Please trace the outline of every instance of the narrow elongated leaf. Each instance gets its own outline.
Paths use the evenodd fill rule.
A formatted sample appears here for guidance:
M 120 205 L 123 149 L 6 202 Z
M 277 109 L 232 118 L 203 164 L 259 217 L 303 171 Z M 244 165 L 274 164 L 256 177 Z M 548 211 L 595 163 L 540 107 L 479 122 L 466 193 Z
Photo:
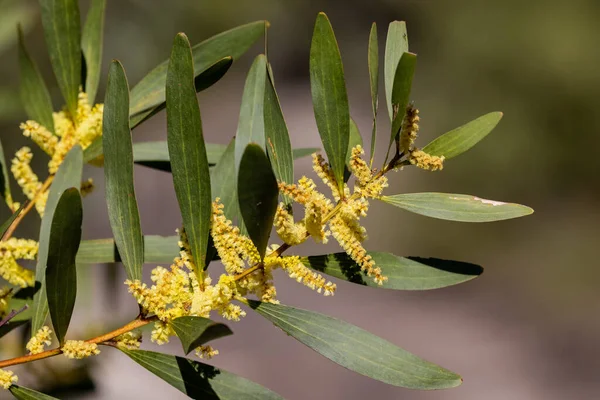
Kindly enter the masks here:
M 298 149 L 293 149 L 292 152 L 294 160 L 306 157 L 311 155 L 316 152 L 320 150 L 319 148 L 296 148 Z
M 293 155 L 288 130 L 281 108 L 278 96 L 276 92 L 273 80 L 268 76 L 265 82 L 264 119 L 264 126 L 266 137 L 266 149 L 277 181 L 291 184 L 294 180 L 294 176 Z M 291 204 L 291 199 L 284 197 L 286 203 Z
M 86 74 L 85 91 L 88 96 L 89 103 L 94 105 L 101 73 L 101 67 L 103 44 L 103 35 L 105 14 L 106 0 L 92 0 L 90 6 L 83 29 L 81 43 L 82 50 L 85 60 Z
M 373 123 L 371 141 L 370 164 L 372 164 L 375 151 L 376 138 L 377 124 L 376 124 L 378 108 L 379 76 L 379 49 L 377 29 L 375 21 L 372 25 L 369 38 L 368 53 L 368 65 L 370 81 L 370 87 L 372 103 Z
M 81 238 L 82 209 L 81 196 L 76 188 L 66 189 L 60 198 L 52 221 L 46 272 L 46 288 L 50 315 L 56 336 L 62 346 L 66 333 L 69 326 L 75 303 L 77 291 L 77 279 L 75 258 L 78 250 Z
M 198 74 L 225 57 L 232 57 L 235 61 L 248 50 L 264 33 L 266 21 L 256 21 L 221 33 L 193 46 L 192 51 L 194 63 L 194 70 Z M 149 73 L 131 90 L 131 106 L 130 115 L 134 115 L 154 107 L 165 101 L 165 87 L 168 59 L 160 64 Z
M 395 21 L 389 24 L 386 42 L 384 65 L 384 76 L 386 96 L 386 102 L 389 114 L 390 122 L 394 120 L 394 114 L 392 104 L 392 96 L 397 67 L 403 54 L 409 51 L 408 39 L 405 21 Z
M 261 315 L 292 337 L 339 365 L 366 376 L 392 385 L 415 389 L 439 389 L 455 387 L 462 383 L 460 376 L 411 354 L 389 342 L 347 322 L 311 311 L 280 305 L 250 301 L 250 306 Z
M 174 185 L 183 221 L 183 225 L 187 235 L 193 257 L 199 266 L 205 266 L 206 256 L 211 220 L 211 194 L 209 168 L 202 130 L 201 118 L 194 85 L 194 74 L 191 49 L 186 36 L 181 33 L 175 37 L 168 70 L 166 92 L 168 145 Z
M 31 389 L 16 385 L 12 385 L 9 389 L 11 393 L 16 398 L 20 400 L 58 400 L 57 398 L 41 393 Z
M 21 212 L 25 206 L 26 204 L 27 203 L 23 203 L 17 211 L 13 212 L 9 218 L 0 226 L 0 237 L 2 237 L 6 232 L 11 225 Z
M 224 324 L 215 322 L 207 318 L 189 316 L 185 316 L 174 319 L 171 323 L 172 327 L 181 341 L 185 354 L 189 354 L 193 350 L 202 345 L 210 341 L 233 334 L 230 328 Z
M 498 124 L 503 116 L 502 112 L 492 112 L 481 117 L 465 125 L 455 129 L 442 135 L 423 148 L 423 151 L 436 156 L 444 156 L 446 160 L 455 157 L 470 149 L 489 134 Z
M 71 115 L 76 115 L 78 94 L 81 83 L 81 74 L 82 68 L 80 15 L 77 0 L 39 0 L 41 7 L 41 14 L 45 37 L 52 66 L 59 86 Z
M 532 209 L 522 205 L 483 199 L 475 196 L 459 194 L 435 193 L 414 193 L 410 194 L 401 194 L 390 196 L 384 196 L 380 199 L 385 202 L 412 212 L 430 217 L 435 218 L 453 221 L 468 222 L 491 222 L 521 217 L 533 213 Z
M 143 239 L 134 187 L 131 133 L 129 126 L 129 93 L 127 81 L 123 68 L 118 61 L 112 61 L 110 68 L 104 105 L 103 126 L 103 145 L 106 188 L 106 197 L 111 228 L 129 279 L 133 280 L 141 278 L 143 259 Z
M 45 82 L 37 66 L 30 56 L 26 48 L 22 30 L 19 25 L 18 31 L 19 49 L 19 67 L 20 79 L 19 92 L 21 101 L 29 119 L 35 120 L 52 132 L 54 131 L 53 115 L 53 107 L 50 95 Z
M 48 314 L 48 307 L 46 291 L 46 267 L 48 258 L 52 223 L 57 205 L 62 194 L 66 190 L 72 187 L 79 187 L 82 179 L 83 157 L 81 147 L 77 144 L 68 153 L 58 170 L 50 187 L 45 209 L 40 228 L 38 256 L 35 278 L 40 285 L 40 289 L 34 295 L 32 307 L 33 311 L 31 332 L 36 332 L 43 326 Z
M 251 381 L 221 369 L 185 358 L 155 352 L 139 350 L 121 350 L 134 361 L 183 393 L 193 399 L 212 400 L 236 400 L 240 399 L 257 400 L 277 400 L 282 399 L 279 395 Z
M 428 290 L 441 288 L 458 284 L 472 280 L 483 273 L 483 269 L 477 265 L 461 262 L 436 259 L 428 259 L 411 257 L 407 258 L 396 256 L 390 253 L 376 252 L 369 252 L 377 266 L 381 268 L 385 277 L 389 278 L 381 285 L 376 284 L 372 278 L 366 276 L 358 265 L 345 253 L 339 253 L 305 257 L 301 260 L 306 266 L 334 277 L 354 283 L 378 288 L 398 290 Z
M 224 76 L 231 66 L 233 62 L 232 57 L 225 57 L 212 65 L 211 65 L 205 70 L 201 72 L 195 77 L 194 82 L 196 92 L 200 92 L 210 87 L 217 82 Z M 136 127 L 156 114 L 165 108 L 166 102 L 164 101 L 152 108 L 132 116 L 130 122 L 132 129 Z
M 223 208 L 224 215 L 231 221 L 241 220 L 237 198 L 237 184 L 235 162 L 235 139 L 232 139 L 219 162 L 211 172 L 211 192 L 214 199 L 219 198 Z M 215 254 L 216 250 L 211 250 L 211 254 Z
M 261 256 L 264 257 L 278 202 L 278 185 L 265 152 L 257 144 L 251 144 L 246 147 L 240 165 L 240 169 L 238 177 L 238 196 L 241 215 L 249 235 Z
M 1 170 L 0 179 L 0 190 L 3 190 L 0 194 L 5 200 L 11 198 L 12 198 L 10 183 L 4 152 L 3 147 L 0 140 L 0 166 Z
M 99 239 L 82 241 L 78 251 L 76 260 L 77 264 L 94 264 L 120 262 L 121 258 L 113 239 Z M 160 236 L 148 235 L 144 237 L 144 263 L 150 264 L 171 263 L 175 257 L 179 256 L 179 248 L 178 244 L 179 236 Z
M 409 53 L 404 53 L 401 58 L 397 67 L 392 94 L 392 105 L 393 113 L 392 132 L 390 142 L 394 140 L 399 133 L 405 116 L 407 107 L 409 103 L 413 78 L 415 70 L 417 58 L 415 54 Z
M 267 71 L 266 57 L 261 54 L 256 57 L 248 73 L 244 87 L 235 144 L 235 162 L 236 170 L 239 170 L 241 158 L 245 151 L 247 145 L 251 143 L 257 144 L 261 149 L 265 150 L 265 119 L 264 110 L 265 90 Z
M 170 172 L 171 170 L 167 141 L 153 141 L 151 142 L 141 142 L 133 144 L 133 155 L 135 163 L 157 169 Z M 214 166 L 220 159 L 223 155 L 227 146 L 217 144 L 205 143 L 207 158 L 209 166 Z
M 0 338 L 4 337 L 6 335 L 16 329 L 27 324 L 29 322 L 26 320 L 20 320 L 14 321 L 12 320 L 1 326 L 0 327 Z
M 348 100 L 340 51 L 331 25 L 325 13 L 320 13 L 317 18 L 313 34 L 310 55 L 310 73 L 311 89 L 314 112 L 319 133 L 340 192 L 343 193 L 345 160 L 349 139 L 349 124 L 350 118 Z

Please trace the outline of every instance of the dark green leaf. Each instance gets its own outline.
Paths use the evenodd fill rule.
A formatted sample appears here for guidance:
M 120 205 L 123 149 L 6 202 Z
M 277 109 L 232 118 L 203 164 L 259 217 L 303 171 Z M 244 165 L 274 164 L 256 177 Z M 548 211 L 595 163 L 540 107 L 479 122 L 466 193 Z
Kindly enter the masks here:
M 388 109 L 390 121 L 394 120 L 394 114 L 392 104 L 392 96 L 396 72 L 399 62 L 403 54 L 409 51 L 407 32 L 405 21 L 395 21 L 389 24 L 386 42 L 384 65 L 384 74 L 386 97 L 386 102 Z
M 413 193 L 411 194 L 401 194 L 390 196 L 384 196 L 380 199 L 390 204 L 421 215 L 445 220 L 465 222 L 490 222 L 522 217 L 533 213 L 532 208 L 517 204 L 488 200 L 469 195 L 440 193 Z
M 133 144 L 133 155 L 135 163 L 152 168 L 170 172 L 171 168 L 169 157 L 167 141 L 154 141 L 150 142 L 141 142 Z M 226 146 L 218 144 L 205 143 L 207 158 L 209 166 L 214 166 L 220 159 L 225 151 Z
M 75 258 L 78 250 L 81 238 L 82 208 L 81 197 L 77 188 L 70 188 L 65 191 L 58 202 L 52 221 L 46 272 L 46 287 L 49 310 L 55 333 L 61 345 L 64 343 L 64 339 L 70 323 L 75 303 L 77 291 L 77 279 Z
M 0 327 L 0 338 L 4 337 L 6 335 L 16 329 L 27 324 L 29 322 L 26 320 L 20 320 L 14 321 L 12 320 L 1 326 Z
M 48 308 L 45 279 L 46 279 L 46 267 L 48 258 L 52 223 L 58 202 L 64 191 L 72 187 L 79 187 L 82 179 L 83 157 L 81 147 L 77 144 L 68 153 L 58 170 L 50 187 L 43 218 L 41 222 L 39 238 L 38 261 L 37 259 L 35 281 L 40 283 L 41 287 L 34 296 L 32 308 L 33 308 L 32 324 L 31 331 L 36 332 L 43 326 L 48 315 Z
M 141 279 L 144 251 L 140 220 L 135 193 L 133 174 L 133 160 L 131 134 L 129 126 L 129 93 L 127 81 L 123 68 L 118 61 L 112 61 L 110 68 L 104 105 L 103 126 L 103 142 L 104 164 L 106 187 L 106 197 L 111 228 L 129 279 Z
M 278 186 L 272 169 L 264 151 L 257 144 L 249 144 L 243 154 L 238 175 L 238 196 L 241 215 L 249 235 L 261 256 L 264 257 L 273 223 L 278 201 Z
M 194 86 L 194 74 L 191 49 L 186 36 L 180 32 L 175 38 L 167 74 L 166 98 L 167 116 L 168 145 L 174 185 L 183 221 L 183 225 L 188 238 L 192 254 L 198 266 L 205 266 L 212 211 L 211 204 L 211 194 L 209 168 L 202 130 L 201 117 Z
M 51 63 L 59 86 L 71 115 L 76 115 L 79 88 L 81 84 L 82 59 L 81 48 L 80 14 L 77 0 L 39 0 L 41 7 L 42 22 Z
M 9 389 L 12 394 L 16 398 L 20 400 L 58 400 L 57 398 L 38 392 L 34 390 L 19 386 L 13 384 Z
M 378 94 L 379 88 L 378 84 L 379 80 L 379 48 L 377 30 L 377 26 L 375 22 L 372 25 L 369 38 L 368 53 L 368 63 L 370 82 L 371 97 L 372 101 L 373 123 L 371 142 L 370 163 L 372 163 L 374 157 L 376 140 L 376 123 L 378 107 Z
M 411 53 L 403 53 L 396 70 L 392 95 L 393 120 L 392 125 L 392 131 L 390 141 L 391 144 L 399 133 L 405 116 L 407 107 L 409 103 L 412 85 L 417 59 L 416 55 Z
M 224 76 L 231 66 L 233 62 L 232 57 L 225 57 L 214 64 L 210 66 L 195 77 L 194 82 L 196 92 L 202 91 L 210 87 L 217 82 Z M 156 114 L 165 108 L 166 102 L 164 101 L 153 108 L 137 114 L 131 117 L 130 122 L 132 129 L 136 127 Z
M 27 203 L 23 203 L 18 210 L 12 213 L 8 220 L 5 221 L 0 227 L 0 237 L 2 237 L 6 232 L 11 225 L 18 216 L 23 209 Z
M 0 141 L 0 166 L 1 170 L 0 179 L 0 190 L 3 190 L 0 194 L 5 200 L 5 202 L 7 198 L 12 198 L 10 183 L 4 152 L 3 147 Z
M 481 117 L 465 125 L 444 134 L 427 145 L 423 150 L 428 153 L 437 156 L 444 156 L 446 160 L 455 157 L 470 149 L 489 134 L 497 125 L 503 116 L 502 112 L 492 112 Z
M 348 100 L 340 51 L 331 25 L 325 13 L 320 13 L 317 18 L 312 39 L 310 54 L 310 71 L 311 89 L 314 112 L 321 139 L 340 192 L 343 193 L 345 160 L 349 141 L 349 124 L 350 118 Z
M 443 368 L 421 359 L 387 341 L 349 323 L 316 312 L 280 305 L 250 301 L 250 306 L 261 315 L 266 318 L 289 335 L 337 364 L 363 375 L 393 385 L 413 389 L 439 389 L 455 387 L 461 384 L 462 380 L 459 376 Z
M 92 0 L 90 6 L 83 29 L 81 43 L 82 50 L 85 60 L 86 74 L 85 91 L 88 96 L 89 103 L 94 105 L 101 73 L 101 68 L 103 41 L 103 36 L 105 13 L 106 0 Z
M 271 400 L 282 399 L 279 395 L 251 381 L 215 367 L 188 359 L 171 355 L 148 351 L 138 350 L 121 350 L 134 361 L 171 385 L 192 399 L 213 400 L 236 400 L 240 399 L 255 400 Z
M 378 288 L 400 290 L 425 290 L 436 289 L 454 285 L 472 280 L 483 273 L 483 269 L 477 265 L 461 262 L 436 259 L 427 259 L 411 257 L 407 258 L 396 256 L 390 253 L 374 252 L 369 252 L 377 266 L 381 268 L 384 276 L 388 278 L 383 285 L 379 285 L 363 273 L 358 265 L 345 253 L 339 253 L 306 257 L 302 258 L 302 262 L 309 267 L 334 277 L 354 283 Z
M 235 61 L 248 50 L 264 33 L 266 21 L 256 21 L 221 33 L 195 45 L 192 49 L 194 64 L 194 69 L 198 74 L 225 57 L 232 57 Z M 131 107 L 130 112 L 132 116 L 154 107 L 165 101 L 165 87 L 168 59 L 160 64 L 149 73 L 131 90 Z
M 278 96 L 275 89 L 274 83 L 270 76 L 266 79 L 265 91 L 264 110 L 264 126 L 266 137 L 266 143 L 267 153 L 271 162 L 275 176 L 278 182 L 284 182 L 290 184 L 294 182 L 294 176 L 293 155 L 288 130 L 281 108 Z M 291 199 L 285 197 L 287 203 L 291 205 Z
M 50 95 L 45 82 L 37 66 L 31 58 L 26 48 L 22 30 L 19 25 L 18 31 L 19 45 L 19 63 L 20 79 L 19 92 L 21 101 L 29 119 L 35 120 L 52 132 L 54 131 L 53 112 L 53 107 Z
M 94 264 L 120 262 L 121 258 L 116 247 L 113 239 L 98 239 L 82 241 L 78 251 L 76 260 L 77 264 Z M 168 237 L 148 235 L 144 237 L 144 263 L 151 264 L 171 263 L 175 257 L 179 256 L 178 236 L 166 236 Z
M 193 350 L 202 345 L 210 341 L 233 334 L 230 328 L 224 324 L 215 322 L 207 318 L 189 316 L 185 316 L 174 319 L 171 323 L 172 327 L 181 341 L 185 354 L 189 354 Z
M 235 167 L 239 170 L 241 158 L 245 151 L 247 145 L 251 143 L 257 144 L 261 149 L 265 150 L 265 116 L 264 114 L 265 86 L 267 71 L 266 57 L 261 54 L 256 57 L 248 73 L 245 84 L 243 93 L 235 144 Z
M 296 148 L 298 149 L 293 149 L 292 152 L 294 160 L 306 157 L 311 155 L 316 152 L 320 150 L 319 148 Z

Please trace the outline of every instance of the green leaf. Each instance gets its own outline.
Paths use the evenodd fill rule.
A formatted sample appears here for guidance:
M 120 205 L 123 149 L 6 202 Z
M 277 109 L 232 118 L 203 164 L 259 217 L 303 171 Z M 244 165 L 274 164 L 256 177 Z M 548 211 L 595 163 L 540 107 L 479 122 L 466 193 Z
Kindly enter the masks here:
M 249 235 L 262 258 L 264 258 L 278 202 L 278 185 L 268 159 L 263 150 L 257 144 L 250 144 L 246 147 L 241 161 L 238 177 L 238 196 L 241 215 Z
M 75 145 L 68 153 L 58 170 L 50 187 L 45 209 L 40 228 L 38 256 L 36 267 L 35 279 L 41 286 L 34 296 L 32 307 L 33 311 L 31 331 L 35 333 L 43 326 L 48 315 L 48 307 L 46 291 L 46 267 L 48 258 L 52 223 L 57 205 L 64 191 L 72 187 L 79 187 L 82 179 L 83 157 L 80 145 Z
M 46 272 L 46 289 L 50 315 L 56 336 L 61 345 L 64 344 L 64 340 L 72 315 L 75 303 L 77 291 L 77 277 L 75 260 L 81 239 L 82 209 L 81 197 L 77 188 L 70 188 L 63 193 L 57 205 L 52 221 Z
M 210 87 L 217 82 L 224 76 L 231 66 L 233 62 L 232 57 L 225 57 L 214 64 L 210 66 L 195 77 L 194 82 L 196 92 L 200 92 Z M 141 113 L 136 114 L 131 117 L 130 122 L 132 129 L 136 127 L 164 109 L 166 105 L 166 101 L 163 101 L 158 105 Z
M 394 121 L 394 115 L 392 103 L 392 96 L 397 67 L 403 54 L 409 51 L 408 39 L 405 21 L 393 21 L 389 26 L 386 40 L 386 44 L 384 60 L 384 76 L 386 96 L 386 102 L 388 109 L 390 121 Z
M 436 156 L 444 156 L 447 160 L 459 155 L 468 150 L 488 135 L 498 124 L 503 117 L 503 113 L 499 112 L 492 112 L 481 117 L 465 125 L 455 129 L 442 135 L 423 148 L 423 151 Z
M 194 86 L 194 74 L 191 49 L 186 36 L 181 33 L 175 37 L 167 74 L 166 94 L 168 145 L 174 185 L 183 221 L 183 225 L 188 238 L 192 254 L 197 265 L 205 266 L 212 211 L 209 168 L 202 130 L 201 117 Z
M 144 251 L 140 220 L 135 193 L 133 174 L 133 160 L 131 136 L 129 125 L 129 93 L 127 81 L 123 68 L 118 61 L 113 61 L 110 67 L 104 105 L 103 126 L 103 142 L 104 164 L 106 187 L 106 197 L 111 228 L 129 279 L 133 280 L 141 278 Z
M 219 198 L 224 207 L 223 210 L 225 216 L 229 219 L 233 221 L 240 219 L 239 214 L 239 208 L 237 204 L 237 184 L 235 162 L 235 139 L 232 139 L 225 151 L 222 157 L 215 167 L 211 172 L 211 192 L 214 199 Z
M 411 53 L 404 53 L 401 58 L 397 67 L 392 94 L 392 102 L 393 116 L 392 129 L 390 143 L 392 143 L 399 133 L 405 116 L 407 107 L 409 103 L 412 85 L 417 59 L 416 55 Z
M 31 389 L 16 385 L 12 385 L 9 389 L 11 393 L 16 398 L 20 400 L 58 400 L 57 398 L 41 393 Z
M 19 67 L 20 79 L 19 92 L 21 101 L 29 119 L 36 121 L 52 132 L 54 131 L 53 112 L 53 107 L 50 95 L 45 82 L 37 66 L 30 56 L 26 48 L 22 30 L 19 25 L 18 29 L 19 47 Z
M 248 73 L 245 84 L 242 99 L 235 144 L 235 162 L 236 170 L 239 170 L 241 160 L 247 145 L 251 143 L 257 144 L 261 149 L 265 150 L 265 116 L 264 111 L 265 89 L 267 70 L 266 57 L 262 54 L 256 57 Z
M 153 141 L 151 142 L 141 142 L 133 144 L 133 155 L 135 163 L 156 169 L 171 172 L 171 167 L 169 157 L 168 146 L 167 141 Z M 209 166 L 214 166 L 220 159 L 223 155 L 227 146 L 217 144 L 205 143 L 207 158 Z
M 86 75 L 85 90 L 88 96 L 88 100 L 90 104 L 94 105 L 101 73 L 102 52 L 103 44 L 103 35 L 105 14 L 106 0 L 92 0 L 90 6 L 82 32 L 81 44 L 82 50 L 85 60 Z
M 194 70 L 198 74 L 225 57 L 231 56 L 235 61 L 248 50 L 264 33 L 266 21 L 256 21 L 221 33 L 193 46 L 192 51 L 194 63 Z M 154 107 L 165 101 L 165 88 L 168 60 L 160 64 L 144 77 L 131 91 L 131 105 L 130 112 L 132 116 Z
M 121 258 L 113 239 L 99 239 L 82 241 L 78 251 L 76 260 L 77 264 L 95 264 L 121 262 Z M 149 264 L 171 263 L 175 257 L 179 256 L 179 248 L 178 244 L 179 236 L 163 236 L 147 235 L 143 237 L 144 241 L 144 263 Z
M 2 13 L 0 13 L 0 54 L 2 54 L 13 47 L 15 40 L 15 26 L 19 25 L 23 26 L 26 32 L 30 30 L 36 24 L 38 15 L 39 13 L 36 7 L 30 2 L 25 2 L 17 0 L 5 0 L 0 2 L 2 9 Z
M 0 327 L 0 338 L 4 337 L 6 335 L 16 329 L 29 323 L 28 322 L 27 320 L 20 320 L 14 321 L 12 320 L 1 326 Z
M 292 152 L 294 160 L 306 157 L 311 155 L 316 152 L 320 150 L 319 148 L 296 148 L 298 149 L 293 149 Z
M 102 137 L 99 137 L 91 143 L 84 151 L 83 156 L 83 160 L 85 164 L 95 159 L 103 154 L 103 144 Z
M 27 203 L 23 203 L 17 211 L 13 212 L 9 218 L 0 226 L 0 237 L 4 237 L 3 236 L 11 225 L 21 212 L 25 206 L 26 204 Z
M 72 115 L 76 115 L 79 88 L 81 84 L 82 59 L 81 48 L 80 14 L 77 0 L 39 0 L 41 8 L 42 23 L 51 63 L 60 89 L 67 104 L 67 108 Z
M 399 207 L 417 214 L 435 218 L 453 221 L 468 222 L 490 222 L 522 217 L 533 213 L 532 208 L 517 204 L 488 200 L 469 195 L 440 193 L 413 193 L 411 194 L 401 194 L 390 196 L 383 196 L 381 200 L 394 206 Z
M 340 192 L 343 193 L 345 160 L 348 146 L 350 131 L 349 123 L 350 119 L 348 100 L 340 51 L 331 25 L 325 13 L 319 13 L 315 25 L 310 52 L 310 73 L 311 89 L 314 112 L 319 133 Z
M 357 125 L 352 118 L 350 121 L 350 133 L 347 153 L 346 156 L 346 166 L 344 174 L 344 182 L 348 182 L 351 176 L 349 164 L 352 152 L 352 149 L 358 145 L 363 145 L 363 140 Z
M 155 352 L 139 350 L 121 350 L 134 361 L 183 393 L 193 399 L 212 400 L 236 400 L 240 399 L 269 400 L 282 399 L 279 395 L 249 380 L 212 366 L 185 358 Z
M 294 176 L 293 155 L 288 130 L 281 108 L 279 99 L 273 81 L 270 76 L 266 80 L 264 102 L 264 126 L 266 137 L 266 143 L 267 153 L 272 166 L 276 178 L 278 182 L 284 182 L 290 184 L 294 182 Z M 286 204 L 291 204 L 291 199 L 284 197 Z
M 461 384 L 462 380 L 459 376 L 443 368 L 421 359 L 385 340 L 347 322 L 311 311 L 280 305 L 249 301 L 250 306 L 261 315 L 292 337 L 334 362 L 355 372 L 391 385 L 414 389 L 441 389 L 455 387 Z
M 1 191 L 0 195 L 6 200 L 8 198 L 12 198 L 9 176 L 6 162 L 3 147 L 0 140 L 0 166 L 1 170 L 0 179 L 0 189 Z
M 360 267 L 345 253 L 337 253 L 333 254 L 303 257 L 302 262 L 309 267 L 331 276 L 357 284 L 378 288 L 398 290 L 428 290 L 441 288 L 458 284 L 472 280 L 482 274 L 483 270 L 480 266 L 462 262 L 442 260 L 433 258 L 429 259 L 412 257 L 406 258 L 396 256 L 390 253 L 376 252 L 369 252 L 377 266 L 381 268 L 384 274 L 388 279 L 383 285 L 379 285 L 361 271 Z
M 207 318 L 189 316 L 185 316 L 174 319 L 170 324 L 176 333 L 182 343 L 183 349 L 186 355 L 198 347 L 210 341 L 233 334 L 230 328 L 224 324 L 215 322 Z
M 373 123 L 371 141 L 370 164 L 372 164 L 375 152 L 376 136 L 376 130 L 377 126 L 376 124 L 378 108 L 379 74 L 379 48 L 377 30 L 377 26 L 375 22 L 372 25 L 369 38 L 368 53 L 368 65 L 370 81 L 370 87 L 372 103 Z

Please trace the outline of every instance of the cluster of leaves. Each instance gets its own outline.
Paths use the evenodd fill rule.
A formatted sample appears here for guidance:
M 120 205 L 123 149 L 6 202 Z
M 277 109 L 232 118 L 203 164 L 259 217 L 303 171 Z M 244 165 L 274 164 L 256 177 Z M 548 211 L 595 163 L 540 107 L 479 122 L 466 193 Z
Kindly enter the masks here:
M 226 215 L 244 228 L 264 258 L 278 201 L 290 201 L 278 193 L 276 182 L 294 183 L 294 159 L 311 153 L 316 149 L 292 149 L 270 65 L 265 55 L 257 55 L 247 75 L 236 136 L 227 146 L 205 143 L 196 93 L 208 88 L 224 76 L 231 65 L 266 32 L 267 21 L 259 21 L 231 29 L 191 47 L 185 34 L 176 35 L 170 58 L 155 68 L 130 90 L 123 66 L 117 61 L 111 62 L 104 104 L 103 137 L 83 151 L 76 145 L 68 154 L 53 181 L 40 230 L 40 248 L 35 277 L 40 286 L 32 301 L 26 296 L 16 296 L 12 307 L 24 302 L 31 304 L 31 312 L 23 313 L 3 326 L 0 336 L 30 320 L 33 333 L 43 326 L 49 314 L 59 342 L 63 345 L 77 296 L 75 264 L 122 262 L 129 279 L 140 279 L 144 263 L 170 263 L 178 253 L 177 237 L 143 236 L 134 187 L 133 164 L 137 163 L 171 173 L 191 251 L 197 264 L 207 267 L 217 258 L 210 237 L 212 199 L 220 197 Z M 454 387 L 462 383 L 459 375 L 421 359 L 380 338 L 349 323 L 311 311 L 282 305 L 249 301 L 250 308 L 299 341 L 338 364 L 356 372 L 391 385 L 416 389 L 437 389 Z M 92 103 L 95 98 L 100 77 L 105 0 L 94 0 L 82 31 L 77 0 L 41 0 L 43 25 L 54 72 L 68 109 L 75 110 L 79 86 L 83 85 Z M 325 14 L 317 15 L 310 53 L 310 78 L 315 116 L 325 152 L 339 186 L 346 182 L 349 149 L 363 142 L 360 133 L 351 119 L 341 57 L 331 25 Z M 406 258 L 375 252 L 370 254 L 389 279 L 380 287 L 364 277 L 359 266 L 344 253 L 309 256 L 301 259 L 308 267 L 348 282 L 396 290 L 424 290 L 441 288 L 471 280 L 483 272 L 479 265 L 435 259 Z M 233 374 L 190 359 L 144 350 L 121 349 L 128 357 L 192 398 L 238 399 L 245 398 L 275 399 L 281 397 L 264 387 Z M 531 213 L 528 207 L 455 194 L 419 193 L 382 196 L 382 201 L 425 216 L 456 221 L 483 222 L 519 217 Z M 389 25 L 385 48 L 384 69 L 385 100 L 391 127 L 389 149 L 398 138 L 409 100 L 417 56 L 409 52 L 405 23 L 395 21 Z M 82 203 L 78 189 L 84 163 L 96 160 L 103 155 L 109 218 L 114 238 L 81 242 Z M 427 153 L 451 158 L 463 153 L 485 137 L 499 123 L 501 113 L 491 113 L 439 137 L 424 148 Z M 52 124 L 52 104 L 42 76 L 29 55 L 21 38 L 22 99 L 30 119 Z M 181 317 L 172 323 L 186 353 L 208 341 L 233 333 L 226 326 L 201 317 Z M 373 117 L 370 158 L 372 164 L 377 133 L 379 65 L 377 26 L 372 27 L 368 51 Z M 167 141 L 132 143 L 132 130 L 164 108 L 167 112 Z M 9 390 L 19 399 L 50 399 L 45 395 L 13 384 Z M 19 210 L 1 228 L 2 233 L 14 222 Z M 3 173 L 5 190 L 9 190 L 7 172 Z

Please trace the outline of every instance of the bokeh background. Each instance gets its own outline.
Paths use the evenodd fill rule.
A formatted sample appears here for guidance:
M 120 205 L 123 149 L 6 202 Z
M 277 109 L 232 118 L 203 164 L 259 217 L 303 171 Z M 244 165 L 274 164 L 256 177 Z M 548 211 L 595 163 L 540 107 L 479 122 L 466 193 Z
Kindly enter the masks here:
M 407 20 L 411 50 L 420 55 L 412 96 L 422 115 L 421 143 L 492 110 L 506 113 L 498 128 L 474 149 L 448 163 L 441 174 L 408 169 L 392 176 L 389 192 L 446 191 L 526 204 L 535 209 L 535 214 L 523 219 L 483 225 L 445 222 L 414 215 L 383 204 L 376 204 L 365 223 L 370 235 L 367 248 L 407 256 L 428 256 L 474 262 L 485 267 L 485 274 L 470 283 L 437 291 L 414 293 L 378 290 L 339 282 L 336 297 L 326 299 L 279 274 L 278 289 L 282 302 L 340 317 L 464 376 L 462 387 L 442 392 L 416 392 L 384 385 L 336 366 L 251 313 L 239 323 L 229 323 L 236 334 L 215 343 L 221 354 L 210 363 L 259 382 L 290 399 L 593 399 L 600 394 L 600 298 L 597 253 L 600 194 L 598 183 L 599 162 L 600 56 L 598 49 L 600 2 L 593 0 L 480 1 L 476 0 L 372 0 L 320 1 L 234 0 L 206 1 L 109 0 L 105 27 L 104 68 L 113 57 L 122 60 L 132 84 L 169 55 L 172 39 L 179 30 L 187 33 L 193 43 L 240 24 L 260 19 L 270 20 L 269 53 L 294 147 L 320 147 L 320 142 L 313 117 L 308 72 L 308 56 L 314 20 L 318 11 L 326 11 L 333 24 L 344 60 L 352 113 L 366 139 L 370 136 L 370 105 L 366 53 L 370 23 L 378 22 L 381 55 L 388 22 Z M 184 398 L 180 393 L 112 349 L 104 349 L 103 355 L 78 366 L 59 359 L 15 370 L 26 385 L 28 375 L 61 398 L 90 399 Z M 24 116 L 15 93 L 18 79 L 13 20 L 18 19 L 26 26 L 28 46 L 50 84 L 56 107 L 62 103 L 46 55 L 36 1 L 4 0 L 0 4 L 0 134 L 8 158 L 25 142 L 17 126 Z M 133 316 L 136 308 L 120 283 L 124 279 L 120 267 L 101 265 L 79 270 L 83 289 L 75 312 L 78 322 L 73 335 L 84 336 L 103 331 Z M 260 44 L 233 65 L 224 80 L 200 95 L 205 137 L 211 142 L 226 144 L 235 134 L 245 74 Z M 170 175 L 138 166 L 135 172 L 144 233 L 171 235 L 180 224 Z M 94 177 L 98 189 L 85 200 L 84 239 L 110 237 L 101 171 L 87 166 L 84 175 Z M 135 141 L 165 139 L 166 121 L 163 113 L 134 132 Z M 36 237 L 40 218 L 32 214 L 19 236 Z M 18 333 L 4 339 L 3 354 L 18 351 Z M 298 161 L 296 175 L 310 174 L 310 160 Z M 380 132 L 387 132 L 386 110 L 382 100 Z M 8 3 L 19 3 L 16 16 L 6 11 Z M 35 154 L 40 167 L 46 162 L 40 151 Z M 307 246 L 305 252 L 325 252 L 322 248 Z M 180 344 L 173 342 L 167 350 L 178 353 Z

